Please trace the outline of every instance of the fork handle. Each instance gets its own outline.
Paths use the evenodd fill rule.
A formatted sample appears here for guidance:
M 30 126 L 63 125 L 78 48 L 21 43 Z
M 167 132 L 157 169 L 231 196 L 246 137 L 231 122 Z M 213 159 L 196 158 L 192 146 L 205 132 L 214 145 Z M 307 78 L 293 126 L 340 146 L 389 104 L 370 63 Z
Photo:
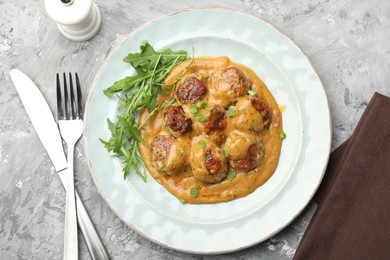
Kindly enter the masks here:
M 75 195 L 74 180 L 74 164 L 73 166 L 74 158 L 74 144 L 68 144 L 68 165 L 69 173 L 67 177 L 68 181 L 66 197 L 66 206 L 65 221 L 64 244 L 64 251 L 63 260 L 78 260 L 78 241 L 77 216 Z
M 78 220 L 78 224 L 87 246 L 90 255 L 93 260 L 111 260 L 105 248 L 103 243 L 100 238 L 88 213 L 81 199 L 76 190 L 75 189 L 76 199 L 77 214 Z M 67 178 L 69 174 L 68 168 L 58 172 L 61 181 L 65 189 L 67 190 Z

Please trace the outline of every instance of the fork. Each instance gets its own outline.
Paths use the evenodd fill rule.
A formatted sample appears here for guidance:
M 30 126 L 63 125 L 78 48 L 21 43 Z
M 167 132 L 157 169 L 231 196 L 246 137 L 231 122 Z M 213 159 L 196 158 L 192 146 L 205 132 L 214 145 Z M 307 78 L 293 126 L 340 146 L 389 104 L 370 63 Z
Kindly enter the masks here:
M 77 73 L 75 73 L 76 87 L 75 89 L 73 85 L 72 74 L 69 72 L 69 84 L 70 96 L 69 98 L 66 74 L 63 72 L 63 80 L 64 86 L 63 88 L 64 98 L 62 97 L 61 92 L 60 76 L 57 72 L 57 111 L 58 123 L 62 138 L 66 142 L 68 153 L 67 157 L 69 174 L 68 179 L 68 187 L 66 195 L 65 229 L 64 234 L 64 250 L 63 259 L 66 260 L 70 259 L 74 260 L 78 260 L 78 244 L 77 215 L 75 199 L 74 176 L 74 149 L 75 145 L 82 135 L 83 129 L 83 123 L 82 119 L 83 115 L 83 104 L 79 78 Z

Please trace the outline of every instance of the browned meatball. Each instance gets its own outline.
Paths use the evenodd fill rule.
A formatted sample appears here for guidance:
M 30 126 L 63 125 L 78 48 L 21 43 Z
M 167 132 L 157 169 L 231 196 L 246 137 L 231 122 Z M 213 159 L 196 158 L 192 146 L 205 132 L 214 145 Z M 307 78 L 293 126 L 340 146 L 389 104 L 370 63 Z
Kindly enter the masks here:
M 165 135 L 159 135 L 154 138 L 151 148 L 152 162 L 153 166 L 159 170 L 164 171 L 166 171 L 166 162 L 172 145 L 175 139 L 171 136 Z
M 205 152 L 205 162 L 206 168 L 210 174 L 214 175 L 219 173 L 225 170 L 226 166 L 226 162 L 222 161 L 220 157 L 213 154 L 211 149 L 209 147 Z
M 207 89 L 205 85 L 202 81 L 195 77 L 190 77 L 186 79 L 185 79 L 183 83 L 179 86 L 177 92 L 176 91 L 176 96 L 179 101 L 183 103 L 194 103 L 202 99 L 203 97 L 206 93 Z
M 257 111 L 262 115 L 264 124 L 265 127 L 269 127 L 271 123 L 272 119 L 272 114 L 271 116 L 270 110 L 263 100 L 262 100 L 258 98 L 253 98 L 252 100 L 252 104 Z
M 186 139 L 182 139 L 180 138 L 176 139 L 169 135 L 159 135 L 154 138 L 151 147 L 151 161 L 153 166 L 158 170 L 170 175 L 175 173 L 182 169 L 186 165 L 188 161 L 188 152 L 190 145 Z
M 255 143 L 251 145 L 250 145 L 244 158 L 235 160 L 231 160 L 230 163 L 232 167 L 238 170 L 247 171 L 251 170 L 258 166 L 261 162 L 264 156 L 264 148 L 262 144 L 263 143 Z
M 248 95 L 239 98 L 235 106 L 235 115 L 232 117 L 228 117 L 228 131 L 235 130 L 239 130 L 248 133 L 253 133 L 257 134 L 264 128 L 264 124 L 263 117 L 256 109 L 252 104 L 252 97 Z
M 231 104 L 235 103 L 240 96 L 244 96 L 247 92 L 250 86 L 250 82 L 243 72 L 239 69 L 235 67 L 230 67 L 218 70 L 217 70 L 211 74 L 209 79 L 210 83 L 210 87 L 209 89 L 210 95 L 218 105 L 220 105 L 225 108 L 228 108 Z
M 227 125 L 227 119 L 225 110 L 220 106 L 214 106 L 210 111 L 210 113 L 204 122 L 204 127 L 207 134 L 218 131 L 223 131 L 226 129 Z
M 249 87 L 249 83 L 248 80 L 244 74 L 241 70 L 235 67 L 229 67 L 224 70 L 222 76 L 222 80 L 228 84 L 229 84 L 231 89 L 239 96 L 245 95 L 247 92 Z
M 264 146 L 261 137 L 255 134 L 243 132 L 236 130 L 231 131 L 228 136 L 223 148 L 227 150 L 229 154 L 230 164 L 233 168 L 244 171 L 248 171 L 253 169 L 259 165 L 262 161 L 264 156 Z
M 198 180 L 208 183 L 217 183 L 223 180 L 226 176 L 228 167 L 227 162 L 223 155 L 222 149 L 209 140 L 204 136 L 197 136 L 192 140 L 191 153 L 191 163 L 192 173 L 194 177 Z M 205 143 L 204 147 L 199 146 L 199 142 L 203 142 Z
M 168 131 L 173 135 L 177 137 L 191 131 L 192 129 L 192 123 L 191 119 L 187 118 L 183 109 L 182 106 L 169 106 L 164 109 L 164 114 L 165 122 L 168 128 Z

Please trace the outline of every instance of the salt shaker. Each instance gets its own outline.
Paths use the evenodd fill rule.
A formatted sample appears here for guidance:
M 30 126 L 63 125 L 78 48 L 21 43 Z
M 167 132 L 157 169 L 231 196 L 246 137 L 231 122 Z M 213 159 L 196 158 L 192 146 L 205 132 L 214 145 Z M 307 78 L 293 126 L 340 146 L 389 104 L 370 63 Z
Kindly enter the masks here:
M 63 35 L 67 38 L 74 41 L 85 41 L 90 39 L 97 34 L 101 24 L 101 15 L 98 6 L 91 0 L 45 0 L 45 7 L 48 14 L 57 24 L 58 28 Z

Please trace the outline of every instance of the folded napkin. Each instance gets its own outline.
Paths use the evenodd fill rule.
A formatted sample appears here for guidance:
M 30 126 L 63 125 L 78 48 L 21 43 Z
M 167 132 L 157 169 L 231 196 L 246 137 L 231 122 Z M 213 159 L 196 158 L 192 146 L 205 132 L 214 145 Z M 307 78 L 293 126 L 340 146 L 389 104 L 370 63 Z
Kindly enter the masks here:
M 352 136 L 331 154 L 324 178 L 314 198 L 318 202 L 318 207 L 296 251 L 294 260 L 307 259 L 365 259 L 390 259 L 390 98 L 377 93 L 375 93 L 362 116 Z

